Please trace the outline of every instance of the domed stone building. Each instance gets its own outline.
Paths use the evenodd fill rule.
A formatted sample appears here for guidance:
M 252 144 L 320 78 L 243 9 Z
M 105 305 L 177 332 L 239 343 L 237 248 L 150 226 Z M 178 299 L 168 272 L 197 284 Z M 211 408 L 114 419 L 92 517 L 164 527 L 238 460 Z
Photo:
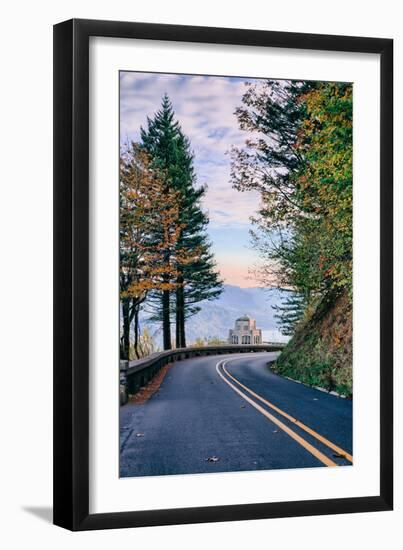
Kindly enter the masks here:
M 256 329 L 256 321 L 252 319 L 247 315 L 245 315 L 237 319 L 236 318 L 234 329 L 229 329 L 229 336 L 228 340 L 229 344 L 242 344 L 240 345 L 261 344 L 262 342 L 262 333 L 261 329 Z

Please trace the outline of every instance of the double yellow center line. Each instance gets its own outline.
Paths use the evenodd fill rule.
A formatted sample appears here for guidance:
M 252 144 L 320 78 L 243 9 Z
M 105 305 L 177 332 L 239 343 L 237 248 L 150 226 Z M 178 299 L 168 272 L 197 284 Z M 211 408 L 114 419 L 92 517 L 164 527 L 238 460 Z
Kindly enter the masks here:
M 333 461 L 280 420 L 239 389 L 240 387 L 256 399 L 303 430 L 326 446 L 334 451 L 341 457 L 345 458 L 352 463 L 353 457 L 348 453 L 312 429 L 253 391 L 238 380 L 225 368 L 228 361 L 223 360 L 216 363 L 216 370 L 220 377 L 238 394 L 263 415 L 286 433 L 320 461 L 327 466 L 339 466 Z M 229 380 L 230 378 L 234 383 Z

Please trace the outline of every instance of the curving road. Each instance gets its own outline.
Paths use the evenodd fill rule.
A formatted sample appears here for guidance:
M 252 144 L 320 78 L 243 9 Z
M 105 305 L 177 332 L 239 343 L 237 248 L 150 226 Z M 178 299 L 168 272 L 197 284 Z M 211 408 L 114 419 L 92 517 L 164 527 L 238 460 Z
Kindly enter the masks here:
M 278 353 L 252 353 L 194 358 L 175 363 L 168 372 L 159 390 L 143 405 L 128 404 L 120 408 L 120 477 L 289 468 L 316 467 L 336 467 L 352 464 L 352 402 L 305 386 L 273 374 L 267 366 L 268 361 L 275 359 Z

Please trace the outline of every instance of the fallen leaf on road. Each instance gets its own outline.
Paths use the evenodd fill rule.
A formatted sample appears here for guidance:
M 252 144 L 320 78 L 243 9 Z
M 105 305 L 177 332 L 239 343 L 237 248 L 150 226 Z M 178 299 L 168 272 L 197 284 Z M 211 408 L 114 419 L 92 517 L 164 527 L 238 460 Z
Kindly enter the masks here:
M 162 383 L 167 373 L 171 366 L 171 363 L 161 368 L 160 370 L 154 377 L 147 385 L 142 387 L 135 395 L 130 395 L 130 402 L 136 405 L 141 405 L 148 401 L 152 396 L 159 397 L 157 391 Z
M 213 456 L 206 459 L 206 461 L 210 462 L 214 462 L 214 463 L 219 461 L 219 457 L 215 456 Z

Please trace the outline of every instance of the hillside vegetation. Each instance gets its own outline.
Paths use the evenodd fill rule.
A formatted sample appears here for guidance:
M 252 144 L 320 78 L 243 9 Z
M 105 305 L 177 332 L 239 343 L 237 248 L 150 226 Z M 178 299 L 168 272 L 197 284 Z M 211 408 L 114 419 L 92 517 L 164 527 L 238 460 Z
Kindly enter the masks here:
M 318 386 L 330 391 L 335 391 L 347 397 L 352 397 L 352 308 L 351 301 L 346 292 L 333 300 L 322 302 L 311 318 L 298 326 L 294 335 L 278 359 L 271 367 L 277 373 L 303 382 L 313 386 Z

